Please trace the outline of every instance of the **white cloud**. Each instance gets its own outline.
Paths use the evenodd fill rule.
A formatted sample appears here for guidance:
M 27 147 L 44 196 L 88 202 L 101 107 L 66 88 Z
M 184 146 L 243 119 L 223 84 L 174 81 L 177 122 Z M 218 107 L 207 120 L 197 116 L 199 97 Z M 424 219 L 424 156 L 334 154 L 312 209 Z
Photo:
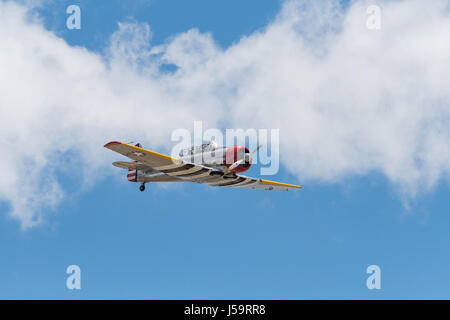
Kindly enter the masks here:
M 45 212 L 55 207 L 65 195 L 56 174 L 63 157 L 71 159 L 70 170 L 88 178 L 91 171 L 105 172 L 114 156 L 101 147 L 108 140 L 128 138 L 141 141 L 150 147 L 162 147 L 168 143 L 171 131 L 179 127 L 191 128 L 194 119 L 203 119 L 210 127 L 225 122 L 229 127 L 280 128 L 281 162 L 303 183 L 309 180 L 337 181 L 348 175 L 381 172 L 394 184 L 414 195 L 418 188 L 431 188 L 441 179 L 448 179 L 450 171 L 450 63 L 450 23 L 446 1 L 411 1 L 382 2 L 382 26 L 380 32 L 366 29 L 366 2 L 356 2 L 345 11 L 335 2 L 287 1 L 277 18 L 264 29 L 247 36 L 228 48 L 222 50 L 210 35 L 193 29 L 168 40 L 165 45 L 154 47 L 150 46 L 151 30 L 147 24 L 119 24 L 119 29 L 111 38 L 111 45 L 105 57 L 76 46 L 72 47 L 44 28 L 38 20 L 26 20 L 27 7 L 9 2 L 0 2 L 0 164 L 5 169 L 0 184 L 0 198 L 11 206 L 10 214 L 26 228 L 38 223 Z M 160 71 L 161 62 L 178 65 L 177 71 L 172 73 Z

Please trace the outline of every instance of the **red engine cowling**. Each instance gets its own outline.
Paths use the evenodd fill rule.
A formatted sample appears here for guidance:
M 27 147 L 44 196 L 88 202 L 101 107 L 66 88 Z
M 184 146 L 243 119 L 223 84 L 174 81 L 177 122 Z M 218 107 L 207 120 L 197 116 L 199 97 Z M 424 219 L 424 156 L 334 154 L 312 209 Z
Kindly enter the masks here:
M 245 154 L 250 153 L 249 149 L 244 146 L 231 146 L 229 147 L 228 147 L 225 153 L 225 164 L 228 168 L 232 165 L 237 161 L 243 159 L 245 156 Z M 250 161 L 246 161 L 238 166 L 231 170 L 231 172 L 236 173 L 247 171 L 250 168 L 251 164 L 251 158 Z

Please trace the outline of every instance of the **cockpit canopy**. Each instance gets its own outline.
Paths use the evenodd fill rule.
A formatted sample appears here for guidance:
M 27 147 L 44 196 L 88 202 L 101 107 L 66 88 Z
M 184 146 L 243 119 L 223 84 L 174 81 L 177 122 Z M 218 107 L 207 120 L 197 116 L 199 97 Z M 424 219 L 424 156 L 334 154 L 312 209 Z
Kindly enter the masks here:
M 180 157 L 186 156 L 199 153 L 213 151 L 218 148 L 218 144 L 214 141 L 210 141 L 198 146 L 194 146 L 181 150 L 179 154 Z

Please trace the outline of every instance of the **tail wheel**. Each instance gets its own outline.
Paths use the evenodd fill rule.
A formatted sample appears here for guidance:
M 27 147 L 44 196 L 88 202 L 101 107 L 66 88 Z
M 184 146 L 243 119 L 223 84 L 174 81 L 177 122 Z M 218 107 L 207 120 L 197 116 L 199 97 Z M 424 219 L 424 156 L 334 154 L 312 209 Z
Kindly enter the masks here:
M 145 189 L 145 184 L 141 184 L 139 188 L 139 189 L 142 193 Z

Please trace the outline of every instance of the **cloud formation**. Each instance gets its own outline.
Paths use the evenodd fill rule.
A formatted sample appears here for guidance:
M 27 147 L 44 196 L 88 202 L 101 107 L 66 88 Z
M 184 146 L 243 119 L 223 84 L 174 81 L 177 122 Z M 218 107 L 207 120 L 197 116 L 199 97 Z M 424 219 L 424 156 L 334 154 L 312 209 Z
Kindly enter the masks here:
M 20 221 L 23 229 L 38 224 L 45 213 L 56 207 L 65 196 L 65 189 L 57 178 L 63 159 L 70 161 L 63 169 L 79 172 L 81 181 L 93 170 L 105 172 L 114 156 L 100 148 L 108 140 L 139 140 L 149 147 L 161 148 L 169 142 L 171 131 L 176 128 L 191 128 L 194 120 L 202 119 L 209 126 L 253 128 L 280 128 L 281 163 L 302 182 L 317 180 L 335 182 L 344 177 L 378 172 L 410 195 L 414 195 L 418 187 L 431 189 L 441 180 L 448 180 L 450 169 L 450 31 L 447 0 L 380 2 L 382 13 L 381 30 L 370 30 L 366 27 L 368 2 L 356 2 L 344 9 L 337 2 L 287 0 L 274 20 L 263 29 L 244 37 L 228 48 L 219 47 L 211 35 L 194 29 L 175 36 L 162 45 L 151 46 L 151 27 L 144 23 L 120 23 L 105 54 L 98 54 L 81 47 L 73 47 L 43 27 L 39 19 L 28 15 L 29 7 L 11 2 L 0 2 L 0 166 L 5 169 L 0 184 L 0 199 L 10 206 L 9 214 Z M 172 73 L 160 67 L 165 64 L 177 65 Z

